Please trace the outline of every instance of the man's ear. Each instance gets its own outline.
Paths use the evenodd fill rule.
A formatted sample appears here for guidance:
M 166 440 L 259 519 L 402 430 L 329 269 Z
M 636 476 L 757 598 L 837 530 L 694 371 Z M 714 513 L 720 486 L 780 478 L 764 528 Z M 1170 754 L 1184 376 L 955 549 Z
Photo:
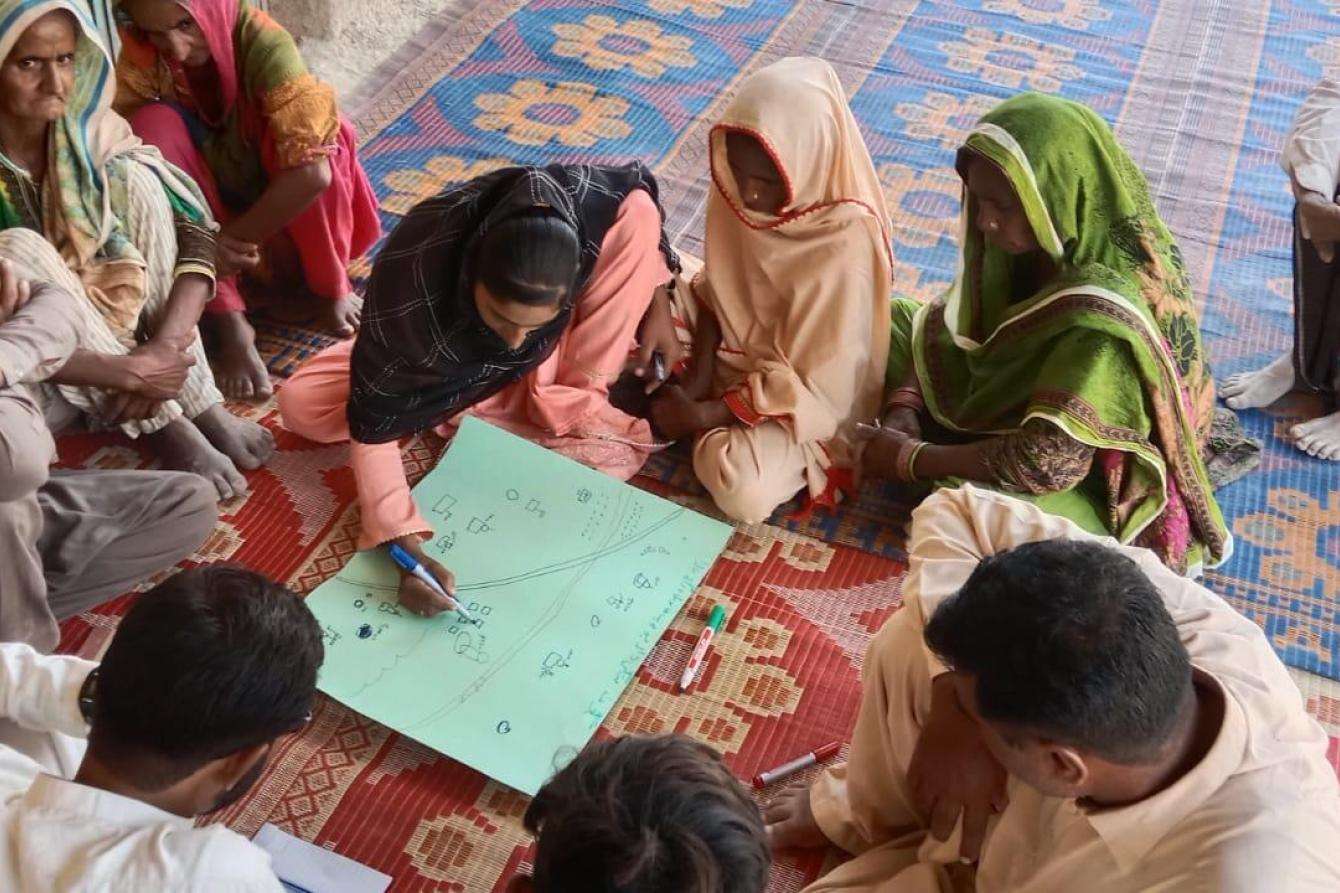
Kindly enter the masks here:
M 1050 766 L 1053 776 L 1060 786 L 1071 792 L 1071 796 L 1080 796 L 1087 786 L 1091 775 L 1090 770 L 1084 757 L 1072 747 L 1056 744 L 1049 744 Z

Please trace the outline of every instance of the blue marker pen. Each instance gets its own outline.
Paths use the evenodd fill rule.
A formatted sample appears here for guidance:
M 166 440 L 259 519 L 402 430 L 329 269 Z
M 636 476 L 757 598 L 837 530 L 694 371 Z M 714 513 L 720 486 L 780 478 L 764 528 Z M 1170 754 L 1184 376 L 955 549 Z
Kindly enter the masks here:
M 448 599 L 451 608 L 472 624 L 478 623 L 463 607 L 458 600 L 445 591 L 433 575 L 413 556 L 398 544 L 392 542 L 389 547 L 389 553 L 396 564 Z

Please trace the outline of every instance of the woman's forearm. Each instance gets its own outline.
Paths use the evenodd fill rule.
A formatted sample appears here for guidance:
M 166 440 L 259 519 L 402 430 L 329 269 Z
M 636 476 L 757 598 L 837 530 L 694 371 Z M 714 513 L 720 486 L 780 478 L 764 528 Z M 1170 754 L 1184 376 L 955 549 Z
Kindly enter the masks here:
M 319 198 L 331 182 L 332 175 L 329 162 L 324 158 L 301 167 L 283 171 L 275 175 L 260 197 L 246 212 L 231 220 L 223 229 L 226 234 L 242 241 L 260 245 L 278 233 Z
M 936 480 L 949 477 L 955 477 L 989 483 L 999 483 L 994 480 L 989 466 L 984 457 L 987 441 L 979 441 L 974 443 L 958 445 L 943 445 L 927 443 L 917 456 L 913 471 L 918 480 Z
M 197 273 L 188 272 L 179 276 L 174 280 L 163 317 L 154 332 L 152 337 L 183 342 L 183 347 L 194 338 L 194 330 L 206 304 L 213 295 L 213 284 L 207 276 Z

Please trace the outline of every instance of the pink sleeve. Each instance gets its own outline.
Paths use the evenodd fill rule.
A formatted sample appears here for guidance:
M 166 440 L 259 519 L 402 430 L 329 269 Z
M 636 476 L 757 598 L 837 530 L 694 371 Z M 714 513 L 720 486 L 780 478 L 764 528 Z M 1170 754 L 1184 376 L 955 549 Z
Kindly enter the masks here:
M 355 476 L 362 515 L 362 529 L 358 544 L 359 550 L 372 548 L 404 535 L 414 533 L 432 535 L 432 528 L 422 517 L 413 500 L 402 462 L 399 444 L 395 441 L 378 444 L 366 444 L 351 440 L 351 463 Z

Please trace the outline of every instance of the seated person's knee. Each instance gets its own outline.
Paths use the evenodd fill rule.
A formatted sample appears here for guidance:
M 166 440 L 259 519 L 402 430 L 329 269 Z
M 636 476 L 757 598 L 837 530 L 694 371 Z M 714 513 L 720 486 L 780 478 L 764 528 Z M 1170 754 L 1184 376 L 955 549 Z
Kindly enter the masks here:
M 767 485 L 761 476 L 747 477 L 740 476 L 726 487 L 720 482 L 707 488 L 720 509 L 731 518 L 746 523 L 754 524 L 764 522 L 786 498 Z
M 25 498 L 34 493 L 47 482 L 49 475 L 49 456 L 46 449 L 40 447 L 36 441 L 15 443 L 0 434 L 0 480 L 0 502 L 10 502 Z
M 166 103 L 148 103 L 131 114 L 128 119 L 133 131 L 143 139 L 147 139 L 146 134 L 160 136 L 167 132 L 177 131 L 189 138 L 186 122 L 178 111 Z

